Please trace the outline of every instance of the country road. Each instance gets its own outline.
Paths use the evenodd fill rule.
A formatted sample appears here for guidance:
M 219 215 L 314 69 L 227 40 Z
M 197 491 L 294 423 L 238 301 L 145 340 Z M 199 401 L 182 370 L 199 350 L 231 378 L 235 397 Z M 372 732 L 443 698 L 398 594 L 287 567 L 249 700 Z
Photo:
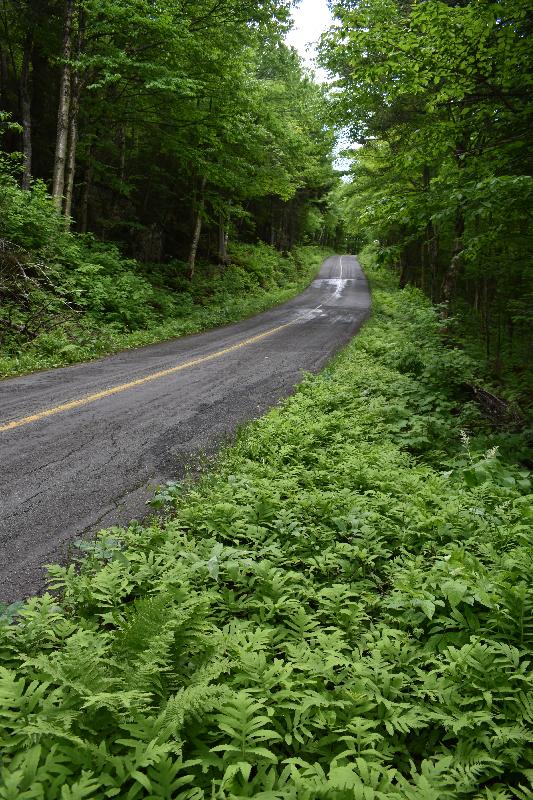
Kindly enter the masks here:
M 68 543 L 77 537 L 146 515 L 146 503 L 157 484 L 184 474 L 187 465 L 197 463 L 202 453 L 212 452 L 244 422 L 258 416 L 290 393 L 305 371 L 318 371 L 357 331 L 369 313 L 370 297 L 367 283 L 355 256 L 335 256 L 326 260 L 315 282 L 295 299 L 249 319 L 222 328 L 114 355 L 93 362 L 0 381 L 0 601 L 9 602 L 43 590 L 43 564 L 66 559 Z

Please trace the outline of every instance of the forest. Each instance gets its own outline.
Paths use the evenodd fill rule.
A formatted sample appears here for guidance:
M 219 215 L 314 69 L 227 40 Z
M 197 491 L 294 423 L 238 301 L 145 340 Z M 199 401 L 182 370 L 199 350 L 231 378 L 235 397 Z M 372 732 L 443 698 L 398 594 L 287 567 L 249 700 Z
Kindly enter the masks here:
M 476 358 L 489 361 L 493 373 L 531 392 L 531 380 L 528 375 L 532 341 L 532 247 L 531 226 L 533 117 L 531 43 L 533 16 L 525 0 L 497 2 L 439 2 L 405 3 L 365 0 L 335 4 L 340 25 L 323 39 L 323 61 L 336 76 L 333 117 L 348 130 L 350 140 L 359 147 L 350 153 L 352 182 L 345 187 L 345 220 L 351 234 L 376 243 L 379 262 L 397 270 L 400 286 L 416 285 L 449 316 L 456 315 L 455 333 L 458 339 L 477 340 Z
M 390 2 L 335 3 L 338 24 L 323 36 L 321 58 L 333 77 L 330 87 L 317 85 L 282 39 L 290 23 L 290 2 L 187 2 L 3 0 L 0 9 L 0 51 L 2 299 L 1 337 L 4 374 L 90 356 L 125 345 L 121 334 L 155 328 L 176 317 L 180 300 L 189 308 L 231 285 L 220 268 L 232 261 L 257 280 L 244 255 L 230 254 L 232 244 L 262 242 L 282 254 L 303 243 L 355 250 L 372 241 L 379 261 L 398 272 L 400 286 L 415 285 L 446 310 L 456 340 L 476 345 L 476 356 L 490 365 L 493 376 L 531 391 L 528 375 L 532 296 L 531 259 L 531 16 L 527 2 L 435 2 L 403 6 Z M 336 138 L 345 144 L 346 178 L 335 168 Z M 198 256 L 205 266 L 197 277 Z
M 328 3 L 334 20 L 319 42 L 319 64 L 330 77 L 322 83 L 285 39 L 297 1 L 261 0 L 0 0 L 0 377 L 0 390 L 23 376 L 235 322 L 294 297 L 312 282 L 326 256 L 355 252 L 371 288 L 372 312 L 361 331 L 316 374 L 305 374 L 291 396 L 245 426 L 197 474 L 171 479 L 154 492 L 146 519 L 75 540 L 68 562 L 47 565 L 46 592 L 0 605 L 0 800 L 529 800 L 533 792 L 533 626 L 532 363 L 533 13 L 525 0 L 345 0 Z
M 332 246 L 341 236 L 341 224 L 327 197 L 339 180 L 332 167 L 333 131 L 326 123 L 326 93 L 304 70 L 297 55 L 282 42 L 288 23 L 288 2 L 143 2 L 124 0 L 106 2 L 3 1 L 0 7 L 0 92 L 2 148 L 0 209 L 2 246 L 2 312 L 0 325 L 4 374 L 78 360 L 129 344 L 122 334 L 151 329 L 155 339 L 181 332 L 164 324 L 188 316 L 214 297 L 234 296 L 240 290 L 267 289 L 294 277 L 295 263 L 276 257 L 305 242 Z M 264 242 L 273 252 L 232 250 L 233 243 L 253 244 Z M 305 256 L 296 260 L 304 276 L 307 262 Z M 255 262 L 266 261 L 264 274 Z M 237 270 L 223 270 L 230 261 Z M 198 258 L 205 268 L 197 271 Z

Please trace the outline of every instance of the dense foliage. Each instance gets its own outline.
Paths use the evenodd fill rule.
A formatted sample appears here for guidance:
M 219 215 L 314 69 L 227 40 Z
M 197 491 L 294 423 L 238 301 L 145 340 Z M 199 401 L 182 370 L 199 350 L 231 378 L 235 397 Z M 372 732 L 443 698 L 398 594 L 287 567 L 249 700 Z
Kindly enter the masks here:
M 233 320 L 282 300 L 309 280 L 321 255 L 297 248 L 314 243 L 326 248 L 342 238 L 340 210 L 328 203 L 329 190 L 340 181 L 332 166 L 334 134 L 327 120 L 325 92 L 304 69 L 296 52 L 283 43 L 290 3 L 285 0 L 194 2 L 135 0 L 0 0 L 0 376 L 65 364 Z
M 41 368 L 58 366 L 89 359 L 107 353 L 197 331 L 236 320 L 287 299 L 306 285 L 314 275 L 327 251 L 300 245 L 285 255 L 266 243 L 247 244 L 232 242 L 228 249 L 229 261 L 222 267 L 205 261 L 190 279 L 186 262 L 171 260 L 161 263 L 142 264 L 121 254 L 116 245 L 101 242 L 92 234 L 76 235 L 66 231 L 43 185 L 39 183 L 31 192 L 21 190 L 14 181 L 6 178 L 0 202 L 1 227 L 6 239 L 0 239 L 0 377 Z
M 532 135 L 533 127 L 532 67 L 533 21 L 530 6 L 525 0 L 429 0 L 423 3 L 398 0 L 342 0 L 334 5 L 340 24 L 323 39 L 323 60 L 337 77 L 333 99 L 337 124 L 345 125 L 352 142 L 362 145 L 350 153 L 352 181 L 345 190 L 346 218 L 353 232 L 379 243 L 381 261 L 397 268 L 401 285 L 416 284 L 436 302 L 445 303 L 445 313 L 461 313 L 464 322 L 462 334 L 477 334 L 496 373 L 505 373 L 510 381 L 519 379 L 530 358 L 533 286 L 533 251 L 530 220 L 533 191 Z
M 532 794 L 533 685 L 532 503 L 525 436 L 510 416 L 494 430 L 467 393 L 483 369 L 463 350 L 446 345 L 462 318 L 483 330 L 485 349 L 498 373 L 510 366 L 523 385 L 527 327 L 531 320 L 530 143 L 532 125 L 530 45 L 532 18 L 524 0 L 466 1 L 342 0 L 334 5 L 339 23 L 323 41 L 323 58 L 338 83 L 328 99 L 282 41 L 290 3 L 285 0 L 0 0 L 0 328 L 3 374 L 67 363 L 229 321 L 287 297 L 310 279 L 322 254 L 302 244 L 341 245 L 344 222 L 354 242 L 371 241 L 381 265 L 397 268 L 401 284 L 372 264 L 374 316 L 359 337 L 318 377 L 310 377 L 284 405 L 244 430 L 214 471 L 197 482 L 169 483 L 156 494 L 154 519 L 77 543 L 82 557 L 70 566 L 50 566 L 50 593 L 0 609 L 0 800 L 215 800 L 527 800 Z M 354 143 L 350 181 L 341 186 L 332 166 L 332 117 Z M 419 289 L 440 305 L 440 315 Z
M 192 0 L 188 2 L 136 0 L 0 0 L 0 109 L 19 125 L 4 137 L 7 151 L 22 151 L 21 185 L 28 190 L 36 177 L 46 181 L 59 211 L 74 218 L 77 230 L 123 243 L 131 256 L 151 262 L 174 256 L 189 261 L 193 272 L 197 250 L 225 262 L 227 238 L 259 238 L 282 249 L 288 249 L 305 235 L 327 235 L 320 221 L 325 194 L 336 180 L 331 166 L 332 132 L 325 124 L 325 93 L 305 72 L 296 53 L 283 44 L 283 35 L 289 26 L 288 0 Z
M 81 544 L 86 557 L 78 566 L 51 568 L 52 586 L 59 591 L 4 610 L 1 626 L 0 739 L 3 754 L 1 796 L 5 800 L 75 800 L 113 797 L 185 800 L 255 798 L 307 800 L 460 800 L 525 800 L 530 797 L 532 696 L 530 664 L 533 630 L 531 499 L 529 475 L 511 462 L 521 451 L 521 437 L 491 433 L 474 407 L 462 401 L 460 383 L 474 368 L 463 352 L 442 346 L 436 314 L 416 289 L 392 290 L 389 278 L 375 274 L 373 320 L 322 375 L 308 379 L 286 404 L 247 428 L 216 470 L 197 486 L 168 485 L 155 500 L 167 514 L 166 521 L 103 533 L 94 544 Z

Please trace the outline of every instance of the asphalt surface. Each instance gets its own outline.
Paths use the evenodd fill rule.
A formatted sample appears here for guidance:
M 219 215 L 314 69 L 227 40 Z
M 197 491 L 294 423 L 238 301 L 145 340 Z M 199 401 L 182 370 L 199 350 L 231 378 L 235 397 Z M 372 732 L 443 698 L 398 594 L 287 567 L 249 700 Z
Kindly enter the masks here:
M 11 602 L 44 589 L 44 564 L 68 559 L 71 540 L 104 528 L 142 518 L 148 511 L 146 504 L 158 484 L 183 475 L 185 471 L 230 438 L 241 423 L 259 416 L 289 394 L 305 372 L 320 370 L 331 356 L 356 333 L 370 312 L 370 297 L 367 283 L 355 256 L 335 256 L 326 260 L 315 282 L 295 299 L 237 324 L 111 356 L 93 362 L 0 381 L 0 601 Z

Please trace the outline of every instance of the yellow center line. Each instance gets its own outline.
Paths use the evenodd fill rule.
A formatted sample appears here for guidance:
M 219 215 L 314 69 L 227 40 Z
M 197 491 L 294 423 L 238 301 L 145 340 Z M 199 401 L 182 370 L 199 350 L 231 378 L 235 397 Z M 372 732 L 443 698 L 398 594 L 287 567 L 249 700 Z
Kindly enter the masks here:
M 241 341 L 236 344 L 210 354 L 193 359 L 173 367 L 150 374 L 146 377 L 131 381 L 51 408 L 45 409 L 29 416 L 0 425 L 0 433 L 28 424 L 32 423 L 56 414 L 78 408 L 85 405 L 167 376 L 183 370 L 218 358 L 259 341 L 272 335 L 293 324 L 292 321 L 270 329 L 262 333 Z

